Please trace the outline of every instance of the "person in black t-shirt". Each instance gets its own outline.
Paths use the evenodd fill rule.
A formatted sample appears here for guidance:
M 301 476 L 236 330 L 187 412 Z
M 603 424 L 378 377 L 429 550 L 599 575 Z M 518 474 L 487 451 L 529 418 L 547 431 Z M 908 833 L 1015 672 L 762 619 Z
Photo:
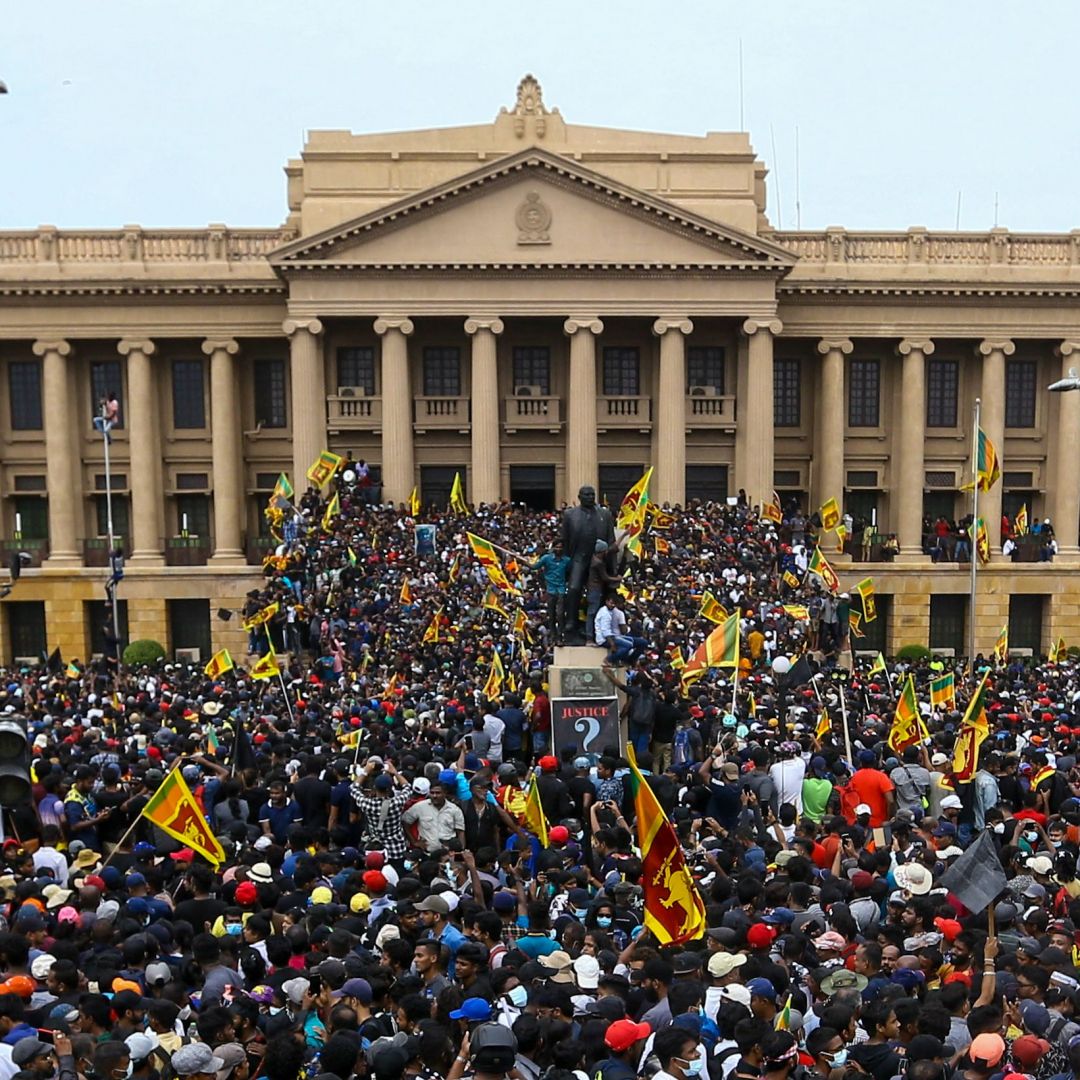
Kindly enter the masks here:
M 321 765 L 319 758 L 314 756 L 307 760 L 303 768 L 304 776 L 293 784 L 293 797 L 302 810 L 302 822 L 305 827 L 318 829 L 327 828 L 330 809 L 331 786 L 326 780 L 320 779 Z

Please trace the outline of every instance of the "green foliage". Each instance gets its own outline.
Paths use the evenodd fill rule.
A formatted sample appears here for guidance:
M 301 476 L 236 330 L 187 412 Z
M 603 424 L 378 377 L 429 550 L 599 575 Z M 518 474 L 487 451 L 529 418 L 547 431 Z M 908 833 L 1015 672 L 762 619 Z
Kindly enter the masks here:
M 903 645 L 897 652 L 896 657 L 899 659 L 917 661 L 931 659 L 931 653 L 928 648 L 920 644 L 913 644 Z
M 149 639 L 141 639 L 130 642 L 123 652 L 123 663 L 128 666 L 139 666 L 152 664 L 166 656 L 165 649 L 159 642 Z

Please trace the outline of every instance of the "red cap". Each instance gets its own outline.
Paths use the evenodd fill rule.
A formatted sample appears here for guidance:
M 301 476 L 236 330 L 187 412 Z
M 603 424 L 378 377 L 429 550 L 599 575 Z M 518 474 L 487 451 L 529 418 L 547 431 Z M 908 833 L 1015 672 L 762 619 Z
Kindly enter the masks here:
M 962 930 L 961 924 L 956 920 L 939 917 L 934 919 L 934 924 L 944 936 L 949 943 L 953 942 Z
M 258 899 L 258 894 L 256 886 L 253 882 L 247 881 L 243 881 L 238 884 L 235 892 L 235 899 L 238 904 L 243 905 L 247 905 L 254 904 Z
M 371 870 L 381 870 L 384 865 L 385 861 L 383 853 L 378 851 L 369 851 L 365 857 L 365 868 Z
M 776 933 L 774 928 L 764 923 L 758 923 L 751 926 L 747 932 L 747 943 L 753 949 L 764 949 L 769 947 L 775 939 Z
M 618 1053 L 625 1052 L 635 1043 L 648 1037 L 652 1032 L 650 1025 L 644 1022 L 638 1023 L 628 1019 L 622 1019 L 616 1021 L 609 1026 L 604 1037 L 605 1044 L 611 1049 Z
M 31 997 L 35 991 L 36 987 L 34 981 L 26 975 L 15 975 L 6 980 L 5 985 L 8 991 L 27 999 Z
M 84 879 L 84 885 L 91 887 L 96 887 L 102 890 L 106 889 L 105 880 L 98 875 L 95 874 L 89 875 Z
M 870 888 L 873 884 L 873 876 L 868 872 L 864 870 L 858 870 L 852 875 L 850 880 L 853 888 L 857 891 L 862 891 Z
M 176 852 L 171 853 L 169 857 L 173 860 L 178 862 L 182 861 L 191 863 L 195 861 L 195 852 L 190 848 L 184 848 Z
M 379 870 L 368 870 L 363 873 L 362 878 L 364 886 L 371 893 L 383 894 L 386 890 L 388 882 L 384 874 Z
M 551 842 L 558 844 L 562 844 L 567 842 L 569 838 L 569 831 L 565 826 L 557 825 L 549 829 L 548 835 Z
M 547 755 L 540 758 L 538 764 L 543 772 L 555 772 L 558 768 L 558 761 L 555 756 Z

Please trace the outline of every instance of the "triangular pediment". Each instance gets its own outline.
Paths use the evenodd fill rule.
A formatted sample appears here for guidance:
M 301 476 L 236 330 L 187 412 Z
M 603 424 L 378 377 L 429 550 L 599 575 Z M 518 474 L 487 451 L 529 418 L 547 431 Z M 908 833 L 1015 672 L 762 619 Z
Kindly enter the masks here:
M 774 244 L 691 213 L 661 199 L 619 183 L 550 152 L 533 148 L 501 159 L 443 185 L 432 188 L 357 219 L 280 248 L 270 259 L 280 273 L 332 270 L 519 269 L 635 269 L 786 273 L 796 261 L 790 252 Z

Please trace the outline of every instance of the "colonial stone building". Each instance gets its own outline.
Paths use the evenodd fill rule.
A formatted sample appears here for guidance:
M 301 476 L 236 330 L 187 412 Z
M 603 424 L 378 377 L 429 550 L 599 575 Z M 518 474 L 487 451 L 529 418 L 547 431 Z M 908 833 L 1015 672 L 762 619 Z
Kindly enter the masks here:
M 260 512 L 280 470 L 300 478 L 324 446 L 368 461 L 387 498 L 402 501 L 416 484 L 426 500 L 443 501 L 458 470 L 472 502 L 511 498 L 556 507 L 589 481 L 616 500 L 649 462 L 656 466 L 653 498 L 673 503 L 746 491 L 755 502 L 774 488 L 812 508 L 832 495 L 901 541 L 900 560 L 864 566 L 836 557 L 845 584 L 872 573 L 881 614 L 866 643 L 891 649 L 911 641 L 964 650 L 967 567 L 929 562 L 920 549 L 923 516 L 965 512 L 974 398 L 1003 460 L 1003 481 L 983 500 L 996 558 L 981 576 L 977 644 L 986 649 L 1009 619 L 1013 644 L 1038 649 L 1059 635 L 1080 642 L 1080 395 L 1046 393 L 1080 348 L 1080 230 L 1061 234 L 894 232 L 779 232 L 766 216 L 765 171 L 746 134 L 667 135 L 571 125 L 529 76 L 491 124 L 391 134 L 312 133 L 299 159 L 287 163 L 288 214 L 281 228 L 180 230 L 34 231 L 0 233 L 0 523 L 7 550 L 28 550 L 35 560 L 2 607 L 0 650 L 5 661 L 59 644 L 68 658 L 99 649 L 106 532 L 104 444 L 91 419 L 103 395 L 118 394 L 121 420 L 111 443 L 115 520 L 129 554 L 120 610 L 127 637 L 154 636 L 171 648 L 243 648 L 237 622 L 216 619 L 258 581 L 266 540 Z M 1022 505 L 1053 521 L 1062 551 L 1053 567 L 1002 560 L 996 522 Z

